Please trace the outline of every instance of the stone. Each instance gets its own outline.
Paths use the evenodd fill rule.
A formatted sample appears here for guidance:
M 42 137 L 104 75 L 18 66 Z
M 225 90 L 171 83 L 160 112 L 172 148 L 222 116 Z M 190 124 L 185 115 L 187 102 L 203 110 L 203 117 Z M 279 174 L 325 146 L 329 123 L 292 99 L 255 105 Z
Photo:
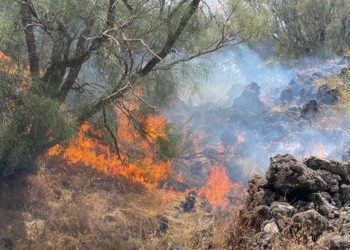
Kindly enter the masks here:
M 330 224 L 326 218 L 321 215 L 315 210 L 308 210 L 310 211 L 302 212 L 297 214 L 292 217 L 293 227 L 299 229 L 299 230 L 304 229 L 307 231 L 308 235 L 316 236 L 320 236 L 324 231 L 330 230 Z
M 186 250 L 188 249 L 176 243 L 173 243 L 170 248 L 169 250 Z
M 321 104 L 317 101 L 313 99 L 311 100 L 310 100 L 303 106 L 301 111 L 300 112 L 300 117 L 310 122 L 316 121 L 324 112 L 323 110 L 324 110 Z
M 340 186 L 339 195 L 340 193 L 340 200 L 344 203 L 348 202 L 349 200 L 350 202 L 350 185 L 348 185 L 344 184 Z
M 185 203 L 184 201 L 181 205 L 184 211 L 185 212 L 189 212 L 194 208 L 196 200 L 196 196 L 197 196 L 196 192 L 192 191 L 193 192 L 188 192 L 190 193 L 186 196 Z
M 314 99 L 316 97 L 316 93 L 314 91 L 314 87 L 312 86 L 303 86 L 299 91 L 298 95 L 299 95 L 300 100 L 304 102 L 309 99 Z
M 316 96 L 316 99 L 322 103 L 328 105 L 334 105 L 340 101 L 341 97 L 340 93 L 339 92 L 336 88 L 332 89 L 326 84 L 323 84 L 318 88 Z
M 269 216 L 277 223 L 278 227 L 282 229 L 287 226 L 286 223 L 286 221 L 294 215 L 296 211 L 296 209 L 292 206 L 287 203 L 283 202 L 273 202 L 269 208 L 268 211 Z
M 303 161 L 303 162 L 306 166 L 314 170 L 323 170 L 339 175 L 342 180 L 347 182 L 350 180 L 348 172 L 348 164 L 346 164 L 333 160 L 325 159 L 314 156 L 312 156 Z
M 274 221 L 273 220 L 267 223 L 267 224 L 263 226 L 263 230 L 264 232 L 272 234 L 279 233 L 279 231 L 278 227 Z
M 252 84 L 247 85 L 241 95 L 235 99 L 234 99 L 232 107 L 242 112 L 248 112 L 257 113 L 261 111 L 266 108 L 264 104 L 261 101 L 259 96 L 260 94 L 260 86 L 255 82 L 250 83 Z
M 319 213 L 327 218 L 333 219 L 335 218 L 335 214 L 334 213 L 337 209 L 336 207 L 329 202 L 328 201 L 321 193 L 313 193 L 308 196 L 309 201 L 314 203 L 315 207 Z
M 327 235 L 321 239 L 320 249 L 335 250 L 349 250 L 350 248 L 350 235 L 346 235 L 342 236 L 336 233 L 331 234 Z
M 169 226 L 169 220 L 165 217 L 163 216 L 159 218 L 159 232 L 162 233 L 166 233 L 167 230 Z
M 286 86 L 281 93 L 280 97 L 280 101 L 292 102 L 294 97 L 294 93 L 293 88 L 292 86 Z
M 341 181 L 341 177 L 339 175 L 323 170 L 316 170 L 316 171 L 327 184 L 327 191 L 331 193 L 335 193 L 339 192 L 339 182 Z
M 297 161 L 293 156 L 288 154 L 286 155 L 277 155 L 270 159 L 271 163 L 266 173 L 266 178 L 269 184 L 273 185 L 275 189 L 279 192 L 286 193 L 290 193 L 297 190 L 299 191 L 320 192 L 327 190 L 327 183 L 323 180 L 319 174 L 302 163 Z
M 5 238 L 1 238 L 0 241 L 0 247 L 2 246 L 6 248 L 7 249 L 13 249 L 14 246 L 12 238 L 6 237 Z

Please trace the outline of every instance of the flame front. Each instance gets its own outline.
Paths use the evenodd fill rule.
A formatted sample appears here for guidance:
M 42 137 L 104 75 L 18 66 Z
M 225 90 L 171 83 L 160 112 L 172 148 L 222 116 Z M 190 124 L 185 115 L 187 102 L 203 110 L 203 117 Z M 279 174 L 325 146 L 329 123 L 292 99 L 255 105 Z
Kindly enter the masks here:
M 204 195 L 210 204 L 216 209 L 221 206 L 224 208 L 230 204 L 230 200 L 228 198 L 231 192 L 233 196 L 239 196 L 242 194 L 240 188 L 242 185 L 238 183 L 232 183 L 229 179 L 227 173 L 227 169 L 223 166 L 216 163 L 211 167 L 209 176 L 205 185 L 199 192 L 199 195 Z
M 141 184 L 150 189 L 156 186 L 160 180 L 166 179 L 172 171 L 172 160 L 167 161 L 155 160 L 153 156 L 154 142 L 160 137 L 165 137 L 165 122 L 164 118 L 157 116 L 144 118 L 146 123 L 145 128 L 150 132 L 147 140 L 143 139 L 138 133 L 128 126 L 128 118 L 124 115 L 120 113 L 120 127 L 118 130 L 118 135 L 121 141 L 119 150 L 120 154 L 112 152 L 110 146 L 102 144 L 100 140 L 102 136 L 101 132 L 94 130 L 89 123 L 84 123 L 80 128 L 77 138 L 71 142 L 68 148 L 64 149 L 62 145 L 57 145 L 48 151 L 48 156 L 52 156 L 60 154 L 72 165 L 76 164 L 80 162 L 87 166 L 89 165 L 101 172 L 113 176 L 123 176 L 132 181 Z M 131 156 L 132 152 L 128 151 L 127 145 L 132 143 L 135 151 L 139 150 L 142 156 L 132 161 Z

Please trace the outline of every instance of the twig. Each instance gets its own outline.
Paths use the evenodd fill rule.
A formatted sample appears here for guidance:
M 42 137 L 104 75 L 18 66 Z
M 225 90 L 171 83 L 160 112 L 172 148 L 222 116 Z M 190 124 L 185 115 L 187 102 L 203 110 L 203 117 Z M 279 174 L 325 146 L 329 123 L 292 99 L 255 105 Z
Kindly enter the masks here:
M 109 132 L 114 142 L 118 158 L 120 159 L 123 164 L 124 164 L 123 160 L 120 155 L 119 149 L 116 136 L 115 136 L 113 132 L 110 128 L 107 123 L 107 117 L 106 113 L 105 106 L 103 106 L 102 111 L 103 111 L 103 115 L 104 125 Z

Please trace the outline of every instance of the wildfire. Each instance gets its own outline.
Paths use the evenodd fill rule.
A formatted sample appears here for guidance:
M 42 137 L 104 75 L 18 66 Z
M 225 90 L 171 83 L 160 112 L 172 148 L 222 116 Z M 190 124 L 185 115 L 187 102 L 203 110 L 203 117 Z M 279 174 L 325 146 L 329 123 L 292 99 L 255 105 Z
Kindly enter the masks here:
M 152 147 L 157 138 L 165 136 L 165 119 L 160 117 L 145 118 L 146 128 L 151 127 L 151 134 L 147 140 L 142 139 L 138 133 L 128 126 L 128 119 L 124 115 L 120 114 L 120 127 L 118 130 L 118 135 L 121 139 L 119 155 L 111 151 L 111 147 L 101 143 L 102 133 L 93 129 L 89 123 L 84 123 L 80 128 L 77 138 L 71 142 L 68 148 L 64 148 L 60 145 L 57 145 L 48 151 L 48 156 L 52 156 L 60 154 L 72 165 L 76 164 L 80 162 L 87 166 L 91 166 L 99 171 L 112 176 L 123 176 L 131 180 L 136 183 L 140 183 L 149 189 L 157 186 L 159 181 L 167 178 L 172 171 L 172 161 L 154 160 Z M 136 159 L 132 160 L 131 154 L 135 154 L 139 151 L 140 156 Z M 133 144 L 132 150 L 129 144 Z
M 136 183 L 140 183 L 149 189 L 157 189 L 159 181 L 167 179 L 172 174 L 174 174 L 172 169 L 173 161 L 169 160 L 167 161 L 155 160 L 154 155 L 157 149 L 156 143 L 158 139 L 166 137 L 165 126 L 165 120 L 162 116 L 152 115 L 141 117 L 142 124 L 142 129 L 145 133 L 142 137 L 138 130 L 130 126 L 130 118 L 125 114 L 119 111 L 118 116 L 118 128 L 117 132 L 118 140 L 118 154 L 114 148 L 102 143 L 102 132 L 95 130 L 89 123 L 85 123 L 80 127 L 77 137 L 71 140 L 68 147 L 57 145 L 47 152 L 47 156 L 55 156 L 60 155 L 72 166 L 78 163 L 93 167 L 99 171 L 111 176 L 122 176 Z M 228 177 L 226 167 L 217 162 L 224 162 L 224 156 L 227 150 L 233 151 L 236 147 L 244 142 L 244 133 L 237 135 L 237 140 L 233 147 L 228 149 L 223 147 L 223 145 L 218 145 L 217 153 L 222 156 L 217 159 L 209 160 L 213 165 L 207 168 L 209 173 L 206 183 L 202 188 L 198 190 L 192 189 L 185 192 L 176 192 L 173 186 L 168 187 L 171 189 L 164 195 L 166 201 L 174 196 L 184 196 L 190 191 L 196 191 L 200 196 L 204 196 L 214 208 L 214 211 L 219 208 L 226 208 L 230 203 L 229 196 L 236 197 L 241 197 L 244 193 L 241 188 L 242 183 L 232 183 Z M 205 132 L 199 132 L 194 141 L 194 147 L 195 153 L 199 153 L 206 143 L 206 136 Z M 179 182 L 185 182 L 182 171 L 173 178 Z M 130 106 L 133 111 L 139 108 L 137 103 Z M 159 190 L 160 194 L 164 191 Z
M 225 167 L 216 163 L 210 168 L 210 173 L 208 177 L 207 181 L 204 187 L 199 191 L 199 195 L 204 195 L 210 204 L 216 209 L 221 206 L 224 208 L 230 204 L 230 200 L 228 198 L 231 192 L 233 196 L 240 196 L 243 194 L 239 188 L 243 186 L 239 183 L 233 183 L 228 179 L 227 171 Z
M 0 52 L 0 72 L 4 72 L 7 75 L 12 75 L 13 73 L 13 69 L 10 68 L 12 67 L 9 67 L 10 62 L 11 64 L 11 59 L 10 57 L 5 55 L 1 50 Z
M 322 158 L 325 158 L 326 154 L 325 153 L 325 146 L 324 146 L 320 143 L 316 143 L 314 146 L 314 155 L 318 156 Z
M 178 172 L 180 173 L 174 178 L 179 182 L 184 182 L 184 179 L 182 175 L 182 172 Z
M 17 65 L 13 65 L 12 62 L 11 58 L 3 53 L 4 52 L 0 51 L 0 72 L 4 73 L 8 76 L 13 75 L 14 71 L 18 69 Z M 25 65 L 27 66 L 24 66 L 21 72 L 25 80 L 22 81 L 22 85 L 20 88 L 21 91 L 24 91 L 28 86 L 29 85 L 28 81 L 30 74 L 30 69 L 29 65 Z
M 239 158 L 239 154 L 234 154 L 237 147 L 243 143 L 245 139 L 244 136 L 245 132 L 242 133 L 237 135 L 237 140 L 233 147 L 226 147 L 221 144 L 218 145 L 217 152 L 226 154 L 220 154 L 220 157 L 214 161 L 213 165 L 209 167 L 209 174 L 206 183 L 203 188 L 200 189 L 198 193 L 200 195 L 205 196 L 209 203 L 213 206 L 214 210 L 216 210 L 219 208 L 225 209 L 231 202 L 229 197 L 244 197 L 243 183 L 232 183 L 229 178 L 227 172 L 227 168 L 222 163 L 226 161 L 231 157 L 235 156 Z

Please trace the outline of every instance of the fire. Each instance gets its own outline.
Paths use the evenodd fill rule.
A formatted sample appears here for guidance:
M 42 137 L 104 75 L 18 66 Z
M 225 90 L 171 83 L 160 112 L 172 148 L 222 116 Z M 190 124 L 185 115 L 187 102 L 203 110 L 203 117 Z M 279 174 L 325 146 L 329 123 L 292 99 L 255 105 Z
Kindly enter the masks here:
M 139 183 L 149 189 L 154 189 L 158 187 L 159 181 L 167 179 L 174 172 L 172 168 L 173 160 L 164 161 L 156 160 L 154 156 L 157 150 L 157 145 L 156 143 L 159 138 L 166 138 L 165 118 L 157 115 L 148 115 L 140 118 L 141 122 L 140 127 L 135 128 L 129 125 L 131 122 L 128 116 L 122 112 L 118 112 L 118 129 L 116 133 L 118 140 L 118 152 L 114 148 L 102 143 L 103 133 L 94 129 L 91 124 L 87 123 L 82 124 L 76 137 L 71 140 L 68 146 L 58 145 L 50 149 L 47 153 L 48 156 L 54 156 L 61 155 L 72 167 L 76 164 L 82 164 L 93 167 L 99 171 L 111 176 L 122 176 L 136 183 Z M 207 159 L 212 165 L 208 167 L 209 174 L 207 178 L 206 183 L 201 189 L 192 189 L 185 192 L 176 192 L 173 186 L 168 187 L 171 189 L 164 195 L 166 201 L 175 196 L 184 196 L 190 191 L 195 191 L 201 196 L 205 197 L 214 208 L 214 211 L 220 208 L 226 208 L 231 202 L 229 197 L 242 197 L 244 192 L 242 183 L 232 183 L 227 174 L 227 168 L 218 162 L 224 163 L 228 153 L 232 154 L 236 147 L 244 142 L 244 133 L 237 134 L 237 140 L 235 144 L 229 148 L 226 148 L 222 145 L 218 145 L 217 154 L 215 159 Z M 193 143 L 195 153 L 199 154 L 207 142 L 207 137 L 204 131 L 198 133 Z M 185 182 L 182 171 L 180 171 L 174 178 L 179 182 Z M 138 104 L 136 103 L 130 106 L 133 112 L 138 109 Z M 204 159 L 194 159 L 194 161 L 201 161 Z M 160 194 L 165 190 L 159 190 Z M 145 133 L 140 133 L 140 130 Z
M 325 158 L 326 156 L 325 150 L 325 146 L 324 146 L 320 143 L 316 143 L 314 146 L 314 155 L 318 156 L 322 158 Z
M 12 75 L 13 73 L 13 69 L 8 65 L 11 63 L 11 59 L 10 57 L 5 55 L 1 50 L 0 53 L 0 72 L 4 72 L 7 75 Z
M 159 137 L 165 137 L 165 122 L 164 118 L 156 116 L 144 119 L 145 123 L 145 127 L 150 133 L 146 140 L 128 125 L 129 121 L 125 115 L 119 114 L 120 126 L 118 130 L 118 135 L 121 141 L 119 150 L 120 152 L 119 156 L 111 150 L 111 147 L 101 143 L 102 133 L 93 129 L 89 123 L 84 123 L 80 128 L 77 138 L 71 141 L 68 148 L 64 148 L 60 145 L 56 145 L 47 152 L 47 156 L 54 156 L 60 154 L 72 165 L 82 163 L 87 166 L 91 166 L 99 171 L 112 176 L 123 176 L 131 180 L 136 183 L 140 183 L 149 189 L 157 186 L 159 181 L 167 178 L 172 173 L 172 160 L 167 161 L 155 160 L 153 156 L 154 148 L 154 144 Z M 140 155 L 136 159 L 132 159 L 133 157 L 138 151 Z
M 242 133 L 237 135 L 237 140 L 233 147 L 226 147 L 220 143 L 218 146 L 217 152 L 221 153 L 226 152 L 220 155 L 222 156 L 215 160 L 213 164 L 209 168 L 209 175 L 203 188 L 199 190 L 198 194 L 205 197 L 215 210 L 219 208 L 225 209 L 231 202 L 228 197 L 244 197 L 243 183 L 232 183 L 229 178 L 227 172 L 227 168 L 222 163 L 226 161 L 231 157 L 239 157 L 239 155 L 234 154 L 237 147 L 243 143 L 245 139 L 244 136 L 245 132 Z
M 260 148 L 264 150 L 271 149 L 275 149 L 278 144 L 279 143 L 271 140 L 270 141 L 266 146 L 262 145 L 259 145 Z
M 307 159 L 311 154 L 315 156 L 323 158 L 327 157 L 325 150 L 326 152 L 326 150 L 324 145 L 320 143 L 317 143 L 313 145 L 313 151 L 312 153 L 310 152 L 311 150 L 308 152 L 303 154 L 301 158 L 303 160 Z
M 182 173 L 180 170 L 179 174 L 174 178 L 179 182 L 184 182 L 184 179 L 182 175 Z
M 237 146 L 243 143 L 245 139 L 243 135 L 243 134 L 237 136 L 237 141 L 236 146 Z
M 19 68 L 15 65 L 13 65 L 11 58 L 3 53 L 4 52 L 0 51 L 0 72 L 2 72 L 6 74 L 8 76 L 13 75 L 14 71 L 18 69 Z M 29 65 L 25 65 L 21 71 L 21 75 L 22 74 L 25 80 L 22 81 L 22 86 L 18 89 L 21 91 L 25 91 L 29 84 L 28 81 L 30 78 L 30 69 Z
M 225 167 L 216 163 L 210 168 L 210 174 L 204 187 L 199 191 L 199 195 L 204 195 L 210 204 L 216 209 L 221 206 L 224 208 L 230 204 L 228 197 L 231 192 L 235 196 L 240 196 L 240 188 L 243 185 L 239 183 L 233 183 L 228 179 L 227 171 Z

